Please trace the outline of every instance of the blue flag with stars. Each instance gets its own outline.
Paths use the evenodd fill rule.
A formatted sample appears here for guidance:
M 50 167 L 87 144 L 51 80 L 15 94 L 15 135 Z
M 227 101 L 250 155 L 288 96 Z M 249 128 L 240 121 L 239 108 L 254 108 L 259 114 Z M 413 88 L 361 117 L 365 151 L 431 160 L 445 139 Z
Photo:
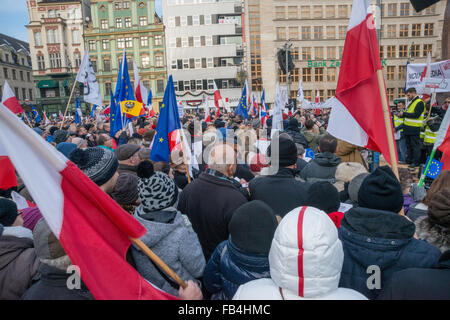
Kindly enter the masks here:
M 118 131 L 122 129 L 122 123 L 120 109 L 119 110 L 120 106 L 118 103 L 119 108 L 117 108 L 114 97 L 112 91 L 109 93 L 111 94 L 110 111 L 110 137 L 114 137 L 117 132 Z
M 180 118 L 179 117 L 177 100 L 176 99 L 172 76 L 170 75 L 166 88 L 162 104 L 160 108 L 159 117 L 150 157 L 150 160 L 155 162 L 162 161 L 169 162 L 170 153 L 175 145 L 175 141 L 170 141 L 171 133 L 181 128 Z
M 33 117 L 36 124 L 39 124 L 41 120 L 40 116 L 38 112 L 34 106 L 30 103 L 32 110 Z
M 435 159 L 434 158 L 431 162 L 429 169 L 426 175 L 428 177 L 434 179 L 438 176 L 441 171 L 442 171 L 443 163 Z M 429 159 L 428 157 L 426 164 L 427 162 L 428 164 Z
M 246 83 L 243 90 L 240 101 L 235 111 L 235 114 L 242 116 L 243 118 L 248 119 L 248 110 L 247 91 L 247 83 Z
M 120 102 L 127 100 L 135 100 L 133 87 L 132 87 L 128 71 L 127 61 L 126 56 L 125 51 L 120 65 L 117 81 L 115 94 L 114 96 L 116 104 L 120 104 Z
M 93 105 L 91 110 L 90 117 L 93 118 L 94 118 L 95 112 L 97 105 Z
M 313 150 L 314 149 L 308 148 L 305 151 L 305 157 L 307 157 L 311 159 L 314 159 L 315 158 L 315 154 Z

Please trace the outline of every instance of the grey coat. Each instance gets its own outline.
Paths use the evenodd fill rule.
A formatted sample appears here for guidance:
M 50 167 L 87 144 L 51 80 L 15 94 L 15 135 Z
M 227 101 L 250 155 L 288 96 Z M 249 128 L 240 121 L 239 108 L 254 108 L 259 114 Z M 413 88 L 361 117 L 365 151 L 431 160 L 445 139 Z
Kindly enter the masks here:
M 177 274 L 185 281 L 190 280 L 194 280 L 202 276 L 206 264 L 202 249 L 196 233 L 187 227 L 181 213 L 172 208 L 161 211 L 157 211 L 141 216 L 135 212 L 135 218 L 149 231 L 140 239 L 157 255 Z M 178 285 L 154 265 L 145 254 L 133 245 L 132 250 L 132 254 L 136 264 L 137 271 L 146 279 L 156 286 L 168 293 L 174 295 L 178 296 Z

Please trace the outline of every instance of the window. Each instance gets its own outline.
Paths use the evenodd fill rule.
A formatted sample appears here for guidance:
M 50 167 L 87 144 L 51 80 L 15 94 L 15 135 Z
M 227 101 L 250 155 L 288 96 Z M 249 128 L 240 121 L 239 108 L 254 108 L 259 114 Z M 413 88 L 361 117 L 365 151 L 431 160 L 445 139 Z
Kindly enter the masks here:
M 30 82 L 31 82 L 31 79 L 30 72 L 27 72 L 27 81 Z
M 128 48 L 132 48 L 133 46 L 133 38 L 129 37 L 131 38 L 125 38 L 125 47 Z
M 405 80 L 406 78 L 406 66 L 399 66 L 398 69 L 398 80 Z
M 409 16 L 409 3 L 401 3 L 400 6 L 400 16 Z
M 388 16 L 397 16 L 397 4 L 395 3 L 391 4 L 388 4 Z
M 387 88 L 387 92 L 388 98 L 389 101 L 393 101 L 394 100 L 395 88 Z
M 205 15 L 205 25 L 211 25 L 211 15 Z
M 396 46 L 394 45 L 388 45 L 387 48 L 387 58 L 396 58 Z
M 109 48 L 109 40 L 103 39 L 102 42 L 102 49 L 105 50 L 109 50 L 110 46 Z
M 314 56 L 315 60 L 320 60 L 324 58 L 324 48 L 322 47 L 315 47 L 314 50 Z
M 33 90 L 31 89 L 29 89 L 29 99 L 32 100 L 33 100 Z
M 195 36 L 197 37 L 194 37 L 194 47 L 200 47 L 201 43 L 200 41 L 200 37 L 199 36 Z
M 387 66 L 387 74 L 386 76 L 387 80 L 395 80 L 395 66 Z
M 162 36 L 163 35 L 155 35 L 154 38 L 154 44 L 155 46 L 159 46 L 163 45 Z
M 427 8 L 426 7 L 425 14 L 435 14 L 436 12 L 436 5 L 433 5 L 431 6 Z
M 159 79 L 155 82 L 157 82 L 157 92 L 164 92 L 164 80 L 160 79 Z
M 14 89 L 16 98 L 19 99 L 20 99 L 19 90 L 19 88 L 15 87 Z
M 192 26 L 193 25 L 193 21 L 192 16 L 187 16 L 187 24 L 188 26 Z
M 406 58 L 408 54 L 408 46 L 406 45 L 399 45 L 399 57 L 402 58 Z
M 97 72 L 97 61 L 95 60 L 91 60 L 91 64 L 94 72 Z
M 314 18 L 322 18 L 323 16 L 323 10 L 322 6 L 315 6 L 313 7 L 314 13 Z
M 142 26 L 146 26 L 147 24 L 147 17 L 145 16 L 140 16 L 139 19 L 139 25 Z
M 300 48 L 296 47 L 294 49 L 293 47 L 292 54 L 292 58 L 294 61 L 298 61 L 299 59 L 299 49 Z M 259 67 L 260 69 L 260 66 Z
M 277 27 L 277 40 L 286 40 L 286 28 L 284 27 Z
M 214 63 L 213 58 L 207 58 L 207 68 L 212 68 L 214 67 Z
M 343 46 L 339 46 L 339 57 L 337 58 L 342 59 L 344 47 Z
M 329 18 L 334 18 L 335 16 L 335 6 L 333 5 L 327 5 L 326 8 L 326 17 Z
M 112 88 L 111 83 L 108 82 L 104 84 L 105 88 L 105 97 L 110 97 L 110 92 L 111 94 Z
M 189 69 L 189 59 L 183 59 L 183 69 Z
M 148 38 L 148 36 L 143 36 L 145 37 L 140 37 L 140 46 L 143 47 L 148 47 L 149 43 Z
M 284 70 L 279 69 L 279 82 L 282 83 L 286 83 L 286 74 L 282 71 Z
M 311 27 L 309 26 L 302 26 L 302 40 L 310 40 L 311 38 Z
M 327 59 L 335 59 L 336 57 L 336 47 L 327 47 Z
M 49 55 L 50 61 L 50 68 L 61 68 L 61 57 L 59 53 L 54 53 Z
M 34 38 L 35 46 L 42 46 L 42 41 L 41 32 L 35 32 L 34 34 Z
M 124 38 L 118 38 L 117 41 L 117 47 L 118 49 L 122 49 L 125 48 L 125 42 Z
M 81 54 L 79 52 L 75 52 L 77 53 L 74 53 L 75 67 L 78 68 L 80 67 L 81 63 Z
M 142 68 L 149 68 L 150 66 L 150 57 L 147 55 L 142 55 L 141 58 L 141 64 Z
M 398 88 L 398 98 L 400 98 L 405 97 L 404 88 Z
M 343 25 L 339 26 L 339 39 L 345 39 L 346 34 L 347 30 L 347 26 Z
M 201 60 L 203 59 L 197 58 L 195 60 L 195 68 L 197 69 L 201 69 L 202 67 L 202 62 Z
M 108 20 L 106 19 L 102 19 L 101 22 L 101 29 L 108 29 Z
M 190 58 L 189 61 L 189 68 L 191 69 L 195 69 L 195 60 L 194 58 Z
M 47 39 L 47 43 L 58 43 L 59 41 L 59 37 L 58 30 L 56 29 L 48 29 L 47 31 L 46 29 Z
M 433 35 L 434 27 L 434 23 L 425 23 L 424 28 L 424 36 L 429 36 Z
M 432 44 L 424 44 L 423 47 L 423 56 L 428 56 L 428 53 L 431 53 L 432 56 Z
M 383 59 L 384 57 L 384 46 L 380 46 L 379 48 L 380 52 L 380 58 Z
M 419 37 L 420 37 L 421 33 L 421 24 L 413 24 L 412 27 L 412 31 L 411 36 L 416 37 L 414 36 Z
M 298 7 L 296 6 L 289 6 L 288 9 L 288 18 L 291 19 L 297 19 L 298 17 Z
M 312 80 L 311 68 L 303 68 L 302 73 L 302 81 L 305 82 L 311 82 Z M 305 97 L 306 99 L 306 96 Z
M 164 66 L 164 62 L 163 55 L 161 54 L 156 54 L 155 57 L 155 66 L 158 67 L 162 67 Z
M 195 26 L 199 26 L 200 24 L 200 20 L 198 15 L 194 15 L 192 19 L 193 19 L 193 25 Z
M 323 27 L 321 26 L 314 26 L 314 39 L 317 40 L 321 40 L 323 37 Z
M 310 60 L 312 59 L 312 55 L 311 51 L 312 51 L 310 47 L 303 47 L 302 50 L 302 59 L 303 61 Z
M 188 43 L 189 47 L 193 47 L 194 45 L 194 41 L 193 37 L 188 37 Z
M 121 28 L 123 27 L 122 22 L 122 18 L 116 18 L 116 28 Z
M 330 82 L 335 82 L 336 80 L 336 67 L 330 67 L 328 68 L 327 69 L 327 81 Z
M 387 25 L 387 38 L 395 38 L 396 36 L 396 25 Z
M 130 7 L 130 2 L 128 1 L 124 1 L 123 4 L 123 9 L 129 9 Z
M 172 70 L 176 70 L 177 68 L 177 60 L 172 60 L 171 64 L 171 68 Z
M 348 16 L 348 6 L 346 5 L 339 5 L 338 8 L 338 14 L 339 18 L 347 18 Z
M 96 49 L 96 41 L 94 40 L 89 40 L 89 51 L 95 51 Z
M 14 69 L 12 69 L 12 78 L 13 80 L 17 80 L 16 70 Z
M 327 39 L 335 39 L 336 35 L 336 27 L 334 26 L 327 26 L 326 29 L 327 35 Z
M 205 36 L 201 36 L 200 38 L 201 42 L 201 46 L 206 46 L 206 37 Z
M 182 47 L 188 47 L 188 38 L 184 37 L 182 39 Z
M 115 1 L 115 8 L 116 10 L 120 10 L 122 7 L 122 2 L 117 1 L 116 3 Z
M 176 16 L 175 19 L 175 26 L 181 26 L 181 18 L 178 16 Z
M 420 45 L 418 44 L 414 45 L 411 45 L 411 56 L 414 57 L 419 57 L 420 55 Z
M 310 18 L 310 7 L 308 6 L 301 6 L 301 17 L 304 18 Z
M 181 26 L 187 26 L 187 17 L 185 16 L 181 16 Z
M 207 59 L 206 58 L 202 58 L 202 68 L 207 68 Z
M 408 37 L 409 29 L 409 25 L 407 24 L 401 24 L 400 27 L 400 31 L 399 36 L 402 37 Z
M 289 27 L 289 39 L 293 39 L 297 40 L 299 35 L 298 34 L 298 27 L 296 26 L 294 27 Z
M 131 26 L 131 17 L 125 17 L 124 19 L 125 23 L 125 27 L 128 28 L 132 27 Z
M 111 62 L 109 58 L 107 58 L 103 60 L 103 71 L 106 72 L 110 72 L 111 70 Z
M 335 94 L 336 90 L 334 89 L 329 89 L 328 91 L 327 89 L 327 94 L 328 98 L 332 98 L 331 97 L 335 96 Z
M 182 42 L 181 38 L 176 38 L 176 47 L 179 48 L 182 46 Z
M 278 19 L 285 19 L 285 7 L 283 6 L 276 6 L 275 9 L 275 18 Z
M 38 66 L 38 70 L 45 70 L 45 63 L 44 56 L 40 55 L 37 56 Z M 6 73 L 5 78 L 7 78 L 7 74 Z

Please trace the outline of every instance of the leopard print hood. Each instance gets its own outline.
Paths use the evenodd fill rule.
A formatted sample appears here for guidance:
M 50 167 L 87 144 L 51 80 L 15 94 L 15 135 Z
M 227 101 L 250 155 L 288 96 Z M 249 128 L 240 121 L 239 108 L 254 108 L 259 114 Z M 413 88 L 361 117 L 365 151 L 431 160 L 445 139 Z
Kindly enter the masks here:
M 427 216 L 419 217 L 415 222 L 416 228 L 416 234 L 419 239 L 427 241 L 430 244 L 438 248 L 442 253 L 450 249 L 450 228 L 446 228 L 437 224 L 433 223 Z

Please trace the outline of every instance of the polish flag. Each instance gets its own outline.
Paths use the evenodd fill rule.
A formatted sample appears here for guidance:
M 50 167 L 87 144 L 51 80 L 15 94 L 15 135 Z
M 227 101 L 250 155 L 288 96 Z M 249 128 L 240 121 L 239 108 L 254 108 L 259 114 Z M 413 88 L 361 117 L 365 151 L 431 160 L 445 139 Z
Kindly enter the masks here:
M 216 108 L 216 113 L 215 115 L 217 119 L 220 115 L 220 102 L 222 99 L 220 92 L 216 85 L 215 80 L 214 83 L 214 101 Z
M 437 133 L 435 142 L 433 148 L 438 149 L 443 153 L 442 159 L 441 157 L 441 162 L 443 162 L 443 170 L 450 170 L 450 112 L 446 112 L 446 113 L 442 122 L 439 130 Z
M 44 124 L 46 125 L 50 123 L 50 122 L 47 116 L 46 117 L 46 113 L 47 112 L 43 111 L 43 115 L 45 122 Z
M 103 114 L 105 115 L 110 114 L 110 106 L 109 106 L 103 110 Z
M 135 299 L 174 299 L 176 298 L 158 289 L 141 277 L 133 267 L 126 262 L 125 255 L 131 243 L 130 238 L 139 238 L 146 233 L 146 229 L 127 213 L 70 161 L 28 127 L 6 108 L 0 108 L 0 126 L 2 130 L 0 137 L 0 155 L 8 156 L 21 177 L 52 231 L 61 243 L 73 264 L 79 267 L 81 278 L 96 299 L 126 300 Z
M 330 101 L 332 108 L 327 131 L 332 135 L 344 141 L 376 151 L 381 152 L 389 163 L 397 162 L 396 154 L 391 156 L 389 152 L 389 145 L 383 113 L 382 102 L 377 77 L 377 70 L 382 70 L 376 33 L 372 14 L 369 10 L 370 0 L 354 0 L 346 38 L 341 66 L 341 70 L 338 81 L 335 98 Z M 392 131 L 392 123 L 390 126 Z
M 204 104 L 205 108 L 205 121 L 206 123 L 211 122 L 211 118 L 209 104 L 209 97 L 207 97 Z
M 7 190 L 13 187 L 17 187 L 17 177 L 16 179 L 15 169 L 8 156 L 0 156 L 0 190 Z
M 5 79 L 4 85 L 2 99 L 2 104 L 10 110 L 15 114 L 24 113 L 24 109 L 23 109 L 15 96 L 13 91 L 6 80 Z
M 148 94 L 148 90 L 147 89 L 142 83 L 139 78 L 139 72 L 136 64 L 133 60 L 134 78 L 135 92 L 135 96 L 137 101 L 142 103 L 145 104 L 144 98 L 146 98 Z M 145 115 L 145 112 L 144 105 L 141 109 L 140 117 L 141 116 Z

